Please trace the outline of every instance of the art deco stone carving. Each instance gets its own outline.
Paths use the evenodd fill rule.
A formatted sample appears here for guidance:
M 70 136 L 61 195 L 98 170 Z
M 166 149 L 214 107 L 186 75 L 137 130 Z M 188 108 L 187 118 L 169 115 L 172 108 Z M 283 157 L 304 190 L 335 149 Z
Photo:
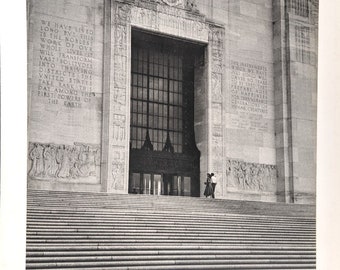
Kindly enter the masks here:
M 130 6 L 126 4 L 123 4 L 117 3 L 117 10 L 116 23 L 121 24 L 126 24 L 126 22 L 130 21 L 131 15 L 130 10 Z
M 64 145 L 35 143 L 30 143 L 28 154 L 31 165 L 28 174 L 31 178 L 40 179 L 69 179 L 84 178 L 97 175 L 97 169 L 100 165 L 100 147 L 96 145 L 77 143 L 73 145 Z
M 276 191 L 276 187 L 277 171 L 275 165 L 271 165 L 254 163 L 250 163 L 238 160 L 228 159 L 226 166 L 226 171 L 228 186 L 236 188 L 240 190 L 260 191 Z
M 123 190 L 124 188 L 124 174 L 125 164 L 124 162 L 126 158 L 125 151 L 123 147 L 116 147 L 113 153 L 111 165 L 111 173 L 112 181 L 110 182 L 109 189 L 110 191 L 115 190 Z
M 163 4 L 167 5 L 171 7 L 176 7 L 186 9 L 194 12 L 198 12 L 196 1 L 197 0 L 146 0 L 142 1 L 140 0 L 135 1 L 139 3 L 144 2 L 149 2 L 159 4 Z
M 113 162 L 112 163 L 112 180 L 110 189 L 113 190 L 123 190 L 124 186 L 124 164 L 123 162 L 115 161 Z

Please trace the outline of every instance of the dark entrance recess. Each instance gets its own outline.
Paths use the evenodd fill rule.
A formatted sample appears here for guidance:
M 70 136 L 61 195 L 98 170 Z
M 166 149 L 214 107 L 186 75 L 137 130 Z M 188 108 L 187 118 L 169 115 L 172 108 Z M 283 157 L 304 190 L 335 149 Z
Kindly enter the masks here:
M 200 45 L 149 34 L 138 30 L 132 30 L 131 61 L 131 97 L 130 156 L 129 193 L 161 195 L 199 196 L 200 153 L 196 146 L 194 131 L 194 95 L 195 63 L 202 60 L 204 48 Z

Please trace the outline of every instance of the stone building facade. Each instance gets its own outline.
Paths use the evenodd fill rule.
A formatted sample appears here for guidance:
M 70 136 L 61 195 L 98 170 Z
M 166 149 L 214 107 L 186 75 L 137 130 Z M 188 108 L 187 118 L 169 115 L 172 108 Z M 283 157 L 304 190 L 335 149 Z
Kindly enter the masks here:
M 122 194 L 133 193 L 202 196 L 207 172 L 213 172 L 217 177 L 216 197 L 244 200 L 255 200 L 294 203 L 315 203 L 316 175 L 316 134 L 318 2 L 313 0 L 124 0 L 29 0 L 28 5 L 28 119 L 28 188 L 41 189 L 104 192 Z

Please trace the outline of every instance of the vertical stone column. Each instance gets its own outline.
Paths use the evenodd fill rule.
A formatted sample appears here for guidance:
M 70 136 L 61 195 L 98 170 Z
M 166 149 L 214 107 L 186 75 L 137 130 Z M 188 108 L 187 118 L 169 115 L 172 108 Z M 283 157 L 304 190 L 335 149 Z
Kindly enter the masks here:
M 195 65 L 194 86 L 195 91 L 194 94 L 194 102 L 195 100 L 194 109 L 194 119 L 195 139 L 197 147 L 200 152 L 200 195 L 203 196 L 204 189 L 205 187 L 204 183 L 206 179 L 206 175 L 209 169 L 208 156 L 208 137 L 209 131 L 208 122 L 208 102 L 209 98 L 208 91 L 208 73 L 207 67 L 210 60 L 208 56 L 208 46 L 204 49 L 204 53 L 200 58 L 196 59 Z
M 224 121 L 223 116 L 223 95 L 222 91 L 224 63 L 224 28 L 214 25 L 210 25 L 209 37 L 208 54 L 209 61 L 208 72 L 208 130 L 208 171 L 213 173 L 217 176 L 216 196 L 219 197 L 223 196 L 223 188 L 225 185 L 225 171 L 223 159 L 224 147 L 224 142 L 223 135 L 224 131 L 223 124 Z
M 275 110 L 275 123 L 276 145 L 276 160 L 278 176 L 277 181 L 277 193 L 279 202 L 293 202 L 293 189 L 292 168 L 291 159 L 292 161 L 291 134 L 290 98 L 289 81 L 289 65 L 287 65 L 287 56 L 289 52 L 287 45 L 287 30 L 285 12 L 285 0 L 277 0 L 273 2 L 273 24 L 274 40 L 273 44 L 274 58 L 274 88 Z
M 292 178 L 294 190 L 292 199 L 294 203 L 315 203 L 316 183 L 316 148 L 317 88 L 317 16 L 312 15 L 317 13 L 318 5 L 317 1 L 308 1 L 308 7 L 297 4 L 302 1 L 292 0 L 290 5 L 286 11 L 287 43 L 287 62 L 289 73 L 289 83 L 288 87 L 290 99 L 289 100 L 291 128 L 291 166 L 292 168 L 290 177 Z
M 316 85 L 317 63 L 316 59 L 317 51 L 317 17 L 314 16 L 317 11 L 317 3 L 310 2 L 307 9 L 300 5 L 292 5 L 298 0 L 293 0 L 289 2 L 282 0 L 277 0 L 273 2 L 274 42 L 274 64 L 275 104 L 275 124 L 278 179 L 278 200 L 283 202 L 300 203 L 315 203 L 316 153 L 316 106 L 317 96 Z
M 109 0 L 105 2 L 105 38 L 104 57 L 104 84 L 103 107 L 102 156 L 102 188 L 104 192 L 115 193 L 128 193 L 129 141 L 129 128 L 130 79 L 130 49 L 131 43 L 130 12 L 130 5 Z

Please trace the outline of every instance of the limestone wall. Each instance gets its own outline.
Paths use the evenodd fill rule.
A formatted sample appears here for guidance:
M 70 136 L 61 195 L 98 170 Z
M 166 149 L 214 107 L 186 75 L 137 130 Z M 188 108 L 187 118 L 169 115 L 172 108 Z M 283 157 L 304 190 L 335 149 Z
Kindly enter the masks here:
M 103 48 L 103 1 L 71 1 L 33 0 L 29 2 L 28 63 L 29 107 L 28 115 L 29 127 L 28 134 L 29 142 L 28 173 L 30 180 L 29 187 L 46 188 L 58 188 L 58 185 L 64 189 L 81 189 L 98 190 L 100 181 L 100 154 L 102 111 L 102 70 Z M 83 183 L 90 186 L 80 187 Z
M 251 168 L 263 167 L 270 168 L 275 170 L 276 160 L 274 125 L 275 113 L 274 115 L 273 52 L 272 1 L 240 1 L 198 1 L 198 8 L 209 18 L 220 23 L 225 26 L 225 62 L 223 91 L 224 95 L 224 149 L 225 175 L 219 176 L 226 179 L 223 193 L 225 197 L 240 199 L 244 198 L 275 201 L 276 181 L 269 177 L 262 177 L 262 181 L 266 183 L 264 187 L 257 180 L 258 176 L 252 176 L 250 172 Z M 242 177 L 236 181 L 230 172 L 232 164 L 234 169 L 239 166 L 243 168 L 250 167 L 241 174 L 249 180 L 245 181 Z M 270 186 L 269 190 L 265 186 Z

